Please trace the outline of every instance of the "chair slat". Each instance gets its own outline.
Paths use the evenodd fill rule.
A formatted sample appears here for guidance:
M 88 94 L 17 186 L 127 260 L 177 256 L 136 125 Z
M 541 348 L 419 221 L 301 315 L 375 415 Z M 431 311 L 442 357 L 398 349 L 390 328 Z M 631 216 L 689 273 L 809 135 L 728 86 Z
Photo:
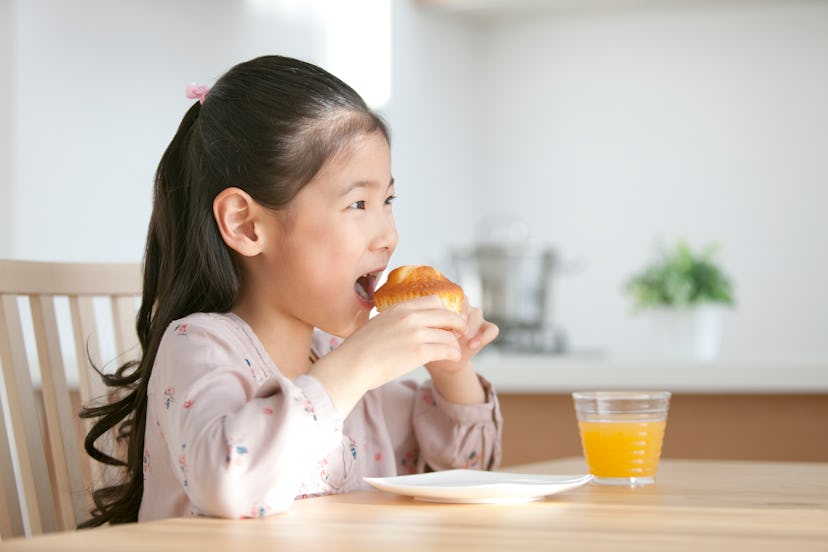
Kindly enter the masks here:
M 81 404 L 88 404 L 92 401 L 106 395 L 107 389 L 92 366 L 102 369 L 102 360 L 100 342 L 96 320 L 93 297 L 73 296 L 69 297 L 70 314 L 72 319 L 73 333 L 75 344 L 76 363 L 78 373 Z M 105 480 L 106 466 L 98 462 L 87 463 L 87 470 L 89 474 L 89 482 L 98 487 Z M 91 429 L 93 422 L 87 419 L 82 424 L 85 434 Z M 87 509 L 77 521 L 83 521 L 89 517 Z
M 20 506 L 22 498 L 18 491 L 14 471 L 11 442 L 6 427 L 6 416 L 4 410 L 4 405 L 6 401 L 5 395 L 0 388 L 2 396 L 0 402 L 0 483 L 0 539 L 24 534 L 24 524 Z
M 34 395 L 16 297 L 5 295 L 0 297 L 0 349 L 4 380 L 7 394 L 11 425 L 17 450 L 19 473 L 24 497 L 26 513 L 31 532 L 35 534 L 58 529 L 54 500 L 48 477 L 43 477 L 48 471 Z
M 82 402 L 86 403 L 98 396 L 102 396 L 105 391 L 104 386 L 90 364 L 90 360 L 96 367 L 101 368 L 101 354 L 100 341 L 97 331 L 97 325 L 93 301 L 92 297 L 83 297 L 74 295 L 69 297 L 69 303 L 73 329 L 73 335 L 75 343 L 76 363 L 78 368 L 79 382 Z
M 50 296 L 33 296 L 30 300 L 35 338 L 37 346 L 48 437 L 53 461 L 54 482 L 60 529 L 67 530 L 75 528 L 77 524 L 76 512 L 85 512 L 87 503 L 84 494 L 84 488 L 72 489 L 72 481 L 83 482 L 83 474 L 80 467 L 80 452 L 75 444 L 79 441 L 73 421 L 76 415 L 72 408 L 69 388 L 67 384 L 56 315 L 54 299 Z
M 128 354 L 129 358 L 133 358 L 136 346 L 138 345 L 135 322 L 136 322 L 136 306 L 134 297 L 111 297 L 112 308 L 113 326 L 115 329 L 115 341 L 118 351 L 122 354 Z

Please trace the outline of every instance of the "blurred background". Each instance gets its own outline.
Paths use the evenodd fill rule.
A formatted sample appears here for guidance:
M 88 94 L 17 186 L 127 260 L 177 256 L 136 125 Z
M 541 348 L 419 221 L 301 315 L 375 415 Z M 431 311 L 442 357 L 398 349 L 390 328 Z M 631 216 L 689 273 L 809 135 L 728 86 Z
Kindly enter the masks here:
M 521 224 L 521 239 L 554 250 L 557 261 L 546 314 L 566 337 L 568 351 L 593 351 L 619 358 L 645 358 L 652 350 L 652 331 L 645 317 L 635 315 L 623 285 L 651 259 L 657 246 L 683 239 L 695 247 L 719 244 L 718 261 L 733 280 L 736 305 L 724 313 L 720 357 L 728 359 L 825 359 L 828 349 L 828 2 L 815 0 L 603 0 L 583 1 L 549 0 L 355 0 L 197 0 L 0 0 L 0 258 L 82 261 L 141 261 L 155 167 L 191 101 L 183 96 L 187 82 L 210 84 L 235 63 L 263 54 L 277 53 L 302 58 L 332 71 L 357 89 L 390 123 L 398 201 L 395 206 L 401 239 L 393 264 L 432 264 L 457 277 L 453 254 L 476 243 L 502 221 Z

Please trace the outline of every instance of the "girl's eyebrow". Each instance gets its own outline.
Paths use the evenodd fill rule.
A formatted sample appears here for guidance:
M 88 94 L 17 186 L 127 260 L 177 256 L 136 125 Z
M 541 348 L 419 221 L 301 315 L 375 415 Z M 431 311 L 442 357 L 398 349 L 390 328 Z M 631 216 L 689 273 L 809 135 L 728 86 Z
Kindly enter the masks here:
M 368 180 L 361 180 L 352 183 L 345 187 L 339 195 L 343 197 L 355 189 L 366 188 L 375 188 L 379 186 L 378 181 Z M 393 187 L 395 183 L 394 177 L 391 178 L 386 189 L 389 189 Z

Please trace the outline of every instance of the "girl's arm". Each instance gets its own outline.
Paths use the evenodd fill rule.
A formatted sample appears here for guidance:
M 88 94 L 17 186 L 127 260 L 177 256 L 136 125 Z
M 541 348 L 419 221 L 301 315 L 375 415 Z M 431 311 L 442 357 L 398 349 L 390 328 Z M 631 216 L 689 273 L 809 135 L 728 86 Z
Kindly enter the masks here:
M 502 457 L 502 417 L 496 395 L 490 384 L 479 377 L 477 385 L 484 389 L 485 400 L 477 404 L 460 404 L 449 400 L 433 386 L 433 382 L 425 382 L 418 387 L 413 416 L 413 426 L 420 449 L 417 472 L 446 470 L 459 468 L 489 470 L 499 467 Z
M 459 360 L 442 360 L 434 361 L 425 365 L 430 374 L 435 387 L 446 400 L 459 404 L 478 404 L 486 401 L 486 393 L 472 365 L 471 360 L 480 350 L 496 338 L 499 332 L 497 326 L 485 320 L 480 309 L 469 307 L 468 302 L 464 299 L 463 315 L 467 320 L 466 330 L 457 339 L 461 354 Z
M 393 422 L 399 432 L 395 441 L 396 473 L 404 474 L 460 468 L 489 470 L 499 466 L 502 458 L 501 438 L 502 428 L 502 418 L 496 394 L 490 383 L 479 377 L 479 385 L 483 387 L 486 401 L 476 404 L 460 404 L 448 401 L 435 387 L 432 381 L 420 383 L 410 380 L 388 385 L 377 391 L 382 398 L 382 406 L 379 412 L 384 420 L 410 420 L 411 438 L 398 438 L 401 434 L 400 425 Z
M 395 306 L 379 314 L 348 338 L 336 349 L 316 362 L 309 373 L 324 385 L 340 413 L 345 417 L 366 392 L 396 379 L 420 366 L 436 361 L 447 361 L 445 371 L 452 371 L 456 364 L 464 364 L 462 346 L 465 341 L 456 337 L 468 331 L 465 318 L 445 308 L 439 298 L 432 296 L 415 299 Z M 456 387 L 458 392 L 465 386 L 469 374 L 459 373 L 446 377 L 446 387 Z M 476 339 L 486 339 L 485 335 Z
M 196 511 L 207 515 L 235 518 L 277 512 L 288 508 L 313 469 L 342 439 L 342 420 L 324 388 L 313 378 L 302 376 L 293 381 L 273 372 L 271 367 L 250 344 L 249 337 L 239 331 L 209 322 L 202 324 L 191 321 L 182 330 L 166 333 L 158 352 L 148 394 L 147 439 L 159 439 L 168 451 L 167 458 L 155 458 L 152 462 L 169 461 L 174 473 Z

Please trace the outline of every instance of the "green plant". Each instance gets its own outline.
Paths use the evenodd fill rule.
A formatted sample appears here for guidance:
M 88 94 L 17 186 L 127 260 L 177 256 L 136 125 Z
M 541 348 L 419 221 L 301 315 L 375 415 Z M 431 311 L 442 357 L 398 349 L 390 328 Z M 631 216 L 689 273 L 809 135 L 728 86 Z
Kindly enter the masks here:
M 634 307 L 639 310 L 661 307 L 687 308 L 706 302 L 720 303 L 730 305 L 734 303 L 731 281 L 714 260 L 717 250 L 716 246 L 709 246 L 699 253 L 693 252 L 686 242 L 680 240 L 672 250 L 662 250 L 658 260 L 632 276 L 626 283 L 625 290 L 634 299 Z

